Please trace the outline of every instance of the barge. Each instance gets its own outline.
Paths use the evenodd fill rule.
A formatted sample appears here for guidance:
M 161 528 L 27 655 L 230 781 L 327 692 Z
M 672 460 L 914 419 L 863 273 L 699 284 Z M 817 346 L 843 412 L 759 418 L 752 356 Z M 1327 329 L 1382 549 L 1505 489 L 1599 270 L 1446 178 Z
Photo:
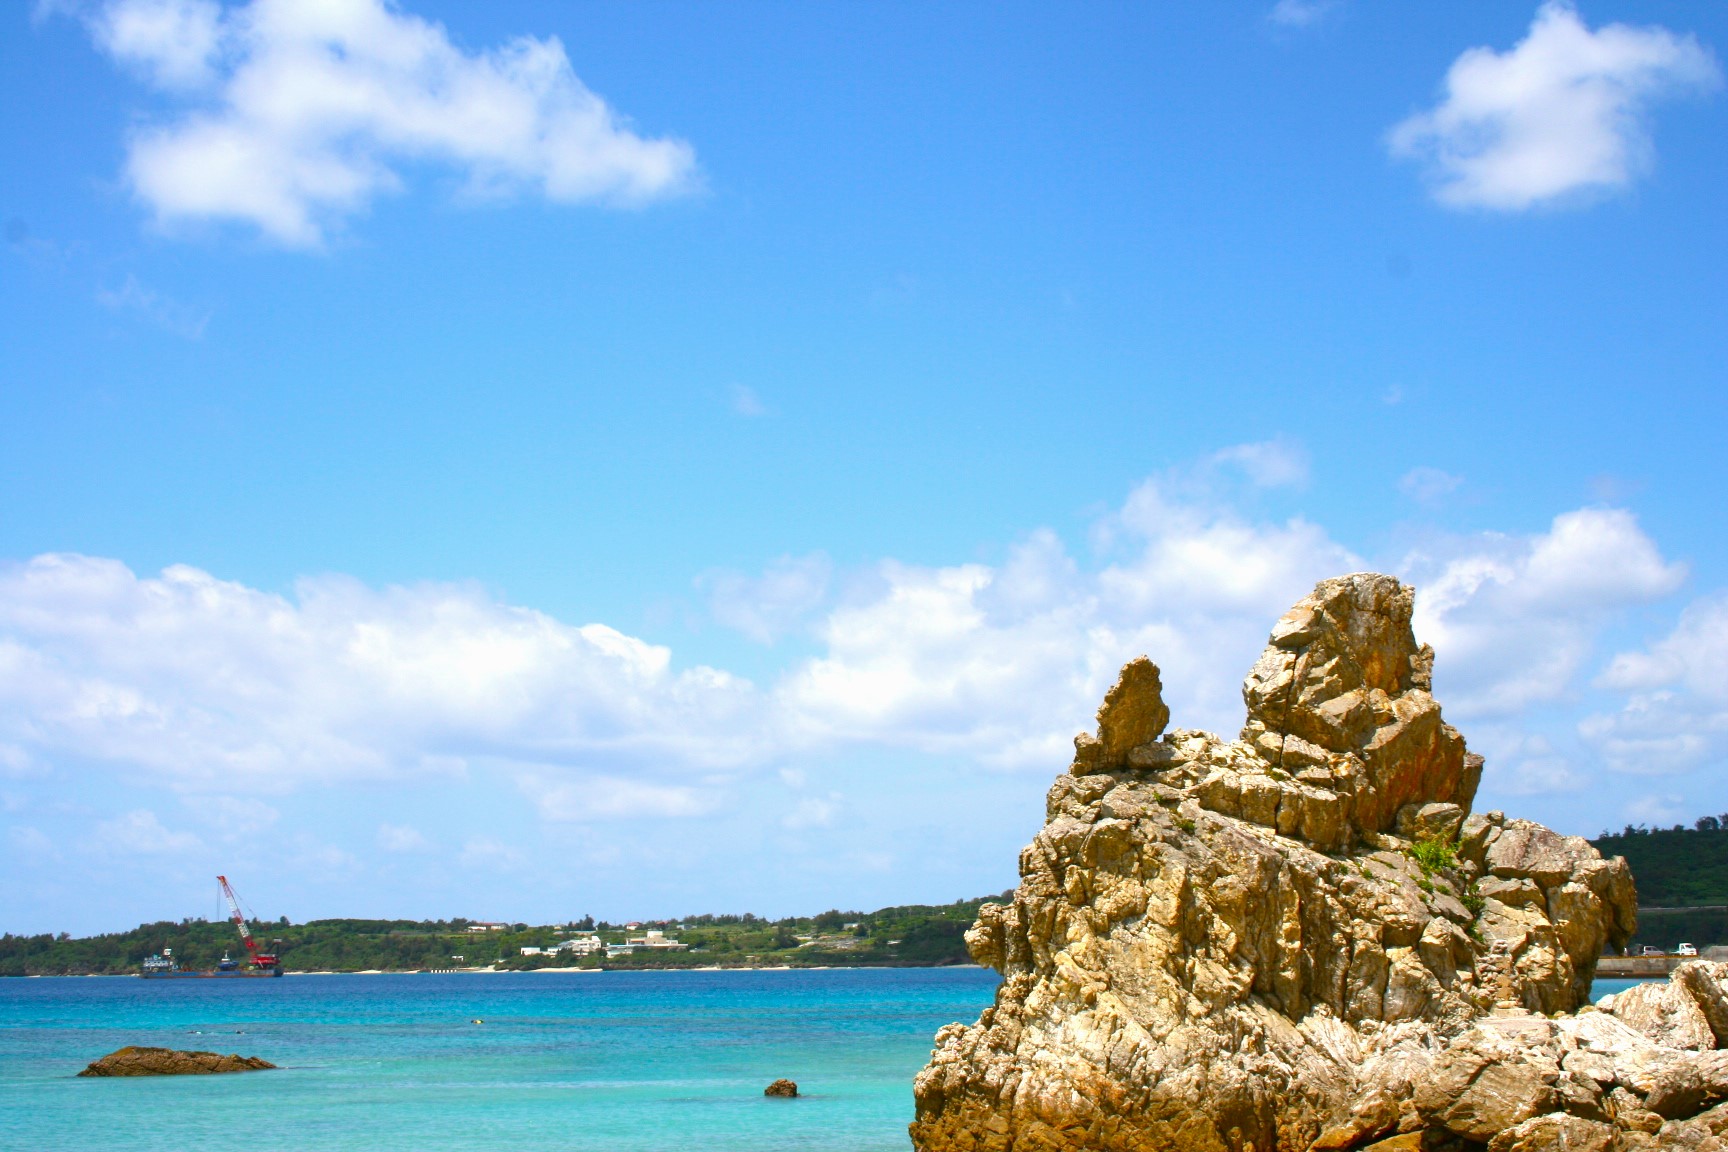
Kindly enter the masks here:
M 277 951 L 260 952 L 251 934 L 237 897 L 224 875 L 217 877 L 220 890 L 231 911 L 230 918 L 237 928 L 247 955 L 246 961 L 233 960 L 225 953 L 215 969 L 204 970 L 181 968 L 168 947 L 148 957 L 141 964 L 140 976 L 147 979 L 193 979 L 268 978 L 281 977 L 282 971 Z

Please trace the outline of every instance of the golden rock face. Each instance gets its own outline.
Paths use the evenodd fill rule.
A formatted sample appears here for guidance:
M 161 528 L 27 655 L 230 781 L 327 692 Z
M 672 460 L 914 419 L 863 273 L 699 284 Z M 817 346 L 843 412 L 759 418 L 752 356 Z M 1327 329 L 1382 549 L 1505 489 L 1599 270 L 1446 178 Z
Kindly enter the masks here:
M 1097 735 L 1076 737 L 1077 762 L 1083 760 L 1086 770 L 1099 771 L 1126 766 L 1132 749 L 1156 741 L 1168 724 L 1170 713 L 1162 698 L 1160 671 L 1148 658 L 1139 657 L 1126 664 L 1097 712 Z
M 1051 786 L 1045 826 L 1020 856 L 1021 882 L 1010 905 L 985 904 L 966 941 L 975 959 L 1004 973 L 997 1000 L 974 1025 L 945 1027 L 915 1088 L 914 1144 L 924 1152 L 1095 1149 L 1349 1149 L 1415 1134 L 1418 1147 L 1481 1147 L 1486 1126 L 1500 1125 L 1528 1148 L 1559 1132 L 1567 1139 L 1618 1139 L 1613 1091 L 1651 1067 L 1705 1034 L 1672 1021 L 1728 1019 L 1728 965 L 1703 966 L 1649 1004 L 1654 992 L 1627 998 L 1626 1017 L 1582 1007 L 1603 948 L 1623 948 L 1635 925 L 1635 892 L 1623 859 L 1603 860 L 1585 841 L 1496 813 L 1469 813 L 1482 768 L 1431 696 L 1432 653 L 1410 631 L 1414 591 L 1387 575 L 1357 574 L 1326 581 L 1279 620 L 1243 688 L 1248 720 L 1238 740 L 1168 726 L 1158 668 L 1143 657 L 1127 665 L 1098 712 L 1098 732 L 1077 737 L 1075 761 Z M 1607 1052 L 1607 1081 L 1570 1070 L 1568 1051 Z

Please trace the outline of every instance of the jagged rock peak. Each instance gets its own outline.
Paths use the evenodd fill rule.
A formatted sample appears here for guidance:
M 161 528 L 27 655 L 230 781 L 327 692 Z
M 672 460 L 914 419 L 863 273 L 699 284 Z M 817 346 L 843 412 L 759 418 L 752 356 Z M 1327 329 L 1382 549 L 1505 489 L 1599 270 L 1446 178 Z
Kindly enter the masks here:
M 1171 714 L 1163 700 L 1160 669 L 1144 656 L 1139 656 L 1125 665 L 1097 711 L 1097 735 L 1083 733 L 1075 737 L 1076 761 L 1085 770 L 1104 770 L 1126 766 L 1131 750 L 1155 740 L 1163 733 Z
M 1441 709 L 1431 696 L 1433 651 L 1416 642 L 1411 626 L 1415 591 L 1389 575 L 1358 573 L 1323 581 L 1275 624 L 1264 652 L 1250 671 L 1242 689 L 1248 717 L 1241 736 L 1270 766 L 1311 784 L 1349 795 L 1350 821 L 1359 830 L 1378 833 L 1391 829 L 1406 805 L 1450 804 L 1467 813 L 1480 778 L 1481 759 L 1469 755 L 1459 733 L 1441 720 Z
M 1047 798 L 1047 823 L 1020 857 L 1021 882 L 1010 904 L 985 904 L 966 939 L 974 958 L 1004 974 L 995 1002 L 974 1025 L 941 1029 L 930 1064 L 917 1078 L 913 1142 L 920 1152 L 1265 1152 L 1383 1148 L 1456 1152 L 1697 1147 L 1728 1132 L 1728 1024 L 1728 966 L 1684 968 L 1673 983 L 1593 1008 L 1585 1004 L 1599 955 L 1624 948 L 1635 926 L 1636 894 L 1624 859 L 1605 860 L 1586 842 L 1498 812 L 1469 813 L 1482 766 L 1431 698 L 1432 655 L 1410 632 L 1414 591 L 1387 575 L 1357 574 L 1326 581 L 1280 620 L 1244 687 L 1249 719 L 1239 739 L 1170 728 L 1158 668 L 1143 656 L 1127 665 Z

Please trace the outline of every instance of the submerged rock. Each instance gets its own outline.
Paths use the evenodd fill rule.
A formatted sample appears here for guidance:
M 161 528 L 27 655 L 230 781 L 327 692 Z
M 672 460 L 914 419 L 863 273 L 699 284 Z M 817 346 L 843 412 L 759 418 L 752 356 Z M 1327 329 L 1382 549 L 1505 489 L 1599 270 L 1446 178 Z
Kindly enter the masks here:
M 208 1074 L 274 1069 L 275 1065 L 260 1058 L 201 1051 L 186 1051 L 157 1047 L 127 1046 L 98 1059 L 77 1075 L 84 1077 L 101 1077 Z
M 1700 1054 L 1721 1044 L 1728 1021 L 1728 964 L 1684 964 L 1669 984 L 1625 994 L 1602 1011 L 1585 1003 L 1599 955 L 1624 948 L 1635 928 L 1636 894 L 1624 859 L 1604 860 L 1586 841 L 1497 813 L 1470 814 L 1483 766 L 1431 697 L 1432 652 L 1411 634 L 1412 590 L 1388 575 L 1358 574 L 1326 581 L 1280 620 L 1243 686 L 1248 721 L 1236 741 L 1185 728 L 1170 730 L 1157 667 L 1143 657 L 1129 664 L 1101 707 L 1097 734 L 1077 736 L 1075 761 L 1050 789 L 1046 825 L 1020 857 L 1021 882 L 1011 904 L 985 904 L 966 940 L 974 958 L 1004 974 L 995 1002 L 973 1026 L 945 1026 L 917 1083 L 913 1143 L 923 1152 L 1135 1150 L 1477 1149 L 1715 1147 L 1723 1067 Z

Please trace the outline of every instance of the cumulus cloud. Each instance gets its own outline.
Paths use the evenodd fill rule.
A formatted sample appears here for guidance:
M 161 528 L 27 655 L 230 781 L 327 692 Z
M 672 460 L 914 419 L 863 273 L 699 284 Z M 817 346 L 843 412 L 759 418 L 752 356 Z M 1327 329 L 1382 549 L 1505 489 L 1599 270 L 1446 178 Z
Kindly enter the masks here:
M 1672 632 L 1643 650 L 1618 653 L 1598 680 L 1599 686 L 1627 694 L 1619 710 L 1590 716 L 1581 725 L 1582 735 L 1599 743 L 1610 766 L 1620 771 L 1648 775 L 1682 773 L 1705 765 L 1713 755 L 1719 762 L 1728 730 L 1728 594 L 1703 597 L 1686 608 Z
M 49 554 L 0 569 L 0 742 L 71 758 L 135 764 L 178 787 L 219 792 L 271 789 L 312 781 L 451 776 L 472 756 L 571 768 L 655 762 L 697 769 L 740 762 L 755 743 L 755 691 L 748 682 L 710 668 L 672 669 L 670 652 L 600 625 L 570 626 L 537 612 L 498 603 L 474 587 L 443 585 L 373 590 L 341 578 L 303 581 L 293 599 L 266 593 L 181 565 L 144 579 L 113 560 Z
M 1463 717 L 1503 717 L 1578 690 L 1580 674 L 1603 627 L 1615 612 L 1674 593 L 1686 576 L 1684 564 L 1667 562 L 1628 511 L 1591 508 L 1556 516 L 1548 531 L 1530 538 L 1491 534 L 1446 542 L 1407 557 L 1401 568 L 1420 587 L 1415 624 L 1418 635 L 1435 646 L 1437 691 L 1453 714 Z
M 1226 510 L 1171 497 L 1169 477 L 1144 483 L 1100 531 L 1117 556 L 1096 572 L 1083 572 L 1053 532 L 1038 531 L 1019 544 L 1000 567 L 976 564 L 931 568 L 884 561 L 871 584 L 832 611 L 817 631 L 826 651 L 789 674 L 776 689 L 782 720 L 797 737 L 812 741 L 874 741 L 1010 767 L 1064 763 L 1074 731 L 1087 726 L 1098 699 L 1127 658 L 1147 652 L 1164 668 L 1177 724 L 1232 730 L 1240 724 L 1239 681 L 1264 641 L 1269 623 L 1318 579 L 1361 566 L 1350 553 L 1307 522 L 1253 523 Z
M 121 0 L 91 10 L 87 20 L 97 45 L 120 63 L 135 69 L 155 84 L 166 89 L 195 89 L 215 80 L 213 65 L 222 38 L 222 8 L 212 0 Z
M 428 163 L 456 171 L 471 195 L 488 197 L 531 191 L 556 202 L 637 205 L 689 189 L 695 177 L 694 152 L 682 140 L 642 136 L 578 79 L 559 39 L 524 36 L 479 54 L 462 51 L 441 27 L 379 0 L 257 0 L 230 8 L 205 0 L 109 0 L 83 10 L 97 47 L 153 85 L 177 110 L 136 130 L 129 142 L 125 174 L 135 193 L 162 225 L 219 219 L 247 223 L 287 247 L 317 247 L 330 227 L 403 184 L 406 166 Z
M 1699 599 L 1684 610 L 1675 629 L 1669 635 L 1643 651 L 1617 654 L 1600 679 L 1602 686 L 1634 692 L 1677 686 L 1692 694 L 1728 707 L 1728 596 L 1719 594 Z
M 1707 90 L 1720 83 L 1720 71 L 1712 55 L 1693 38 L 1660 28 L 1611 24 L 1592 31 L 1570 3 L 1552 0 L 1540 7 L 1525 38 L 1504 54 L 1489 47 L 1470 48 L 1453 63 L 1444 81 L 1444 98 L 1434 109 L 1411 116 L 1393 129 L 1388 140 L 1393 154 L 1427 166 L 1437 200 L 1452 206 L 1518 211 L 1576 194 L 1622 188 L 1650 167 L 1653 154 L 1647 123 L 1647 108 L 1658 99 L 1680 92 Z
M 169 786 L 199 805 L 201 798 L 378 780 L 457 781 L 476 773 L 514 788 L 543 821 L 562 823 L 725 815 L 754 780 L 778 778 L 797 792 L 777 819 L 792 829 L 824 826 L 840 802 L 806 766 L 831 752 L 901 750 L 1001 769 L 1049 770 L 1063 762 L 1123 662 L 1145 652 L 1162 666 L 1175 725 L 1231 733 L 1241 724 L 1240 684 L 1276 617 L 1319 579 L 1369 566 L 1312 521 L 1249 518 L 1186 471 L 1149 478 L 1099 523 L 1084 563 L 1053 531 L 1032 531 L 1001 562 L 927 566 L 887 560 L 848 576 L 825 603 L 828 566 L 787 558 L 717 598 L 735 626 L 768 638 L 804 618 L 815 653 L 793 658 L 763 687 L 713 667 L 676 668 L 670 651 L 600 625 L 574 626 L 459 584 L 372 589 L 339 577 L 302 581 L 291 597 L 265 593 L 183 566 L 144 579 L 114 561 L 56 554 L 0 568 L 0 746 L 55 773 L 122 767 L 134 782 Z M 1594 765 L 1566 741 L 1533 740 L 1524 729 L 1529 710 L 1583 691 L 1602 630 L 1632 607 L 1673 593 L 1685 577 L 1623 510 L 1592 508 L 1565 513 L 1540 533 L 1437 539 L 1393 568 L 1419 586 L 1416 633 L 1437 648 L 1438 695 L 1490 758 L 1502 792 L 1556 792 L 1584 778 Z M 1615 660 L 1606 677 L 1653 709 L 1719 692 L 1728 609 L 1700 606 L 1669 641 Z M 1629 715 L 1611 718 L 1610 756 L 1644 738 Z M 376 839 L 389 852 L 416 846 L 414 830 L 386 824 Z M 1692 704 L 1700 740 L 1728 706 Z M 268 810 L 226 799 L 236 817 L 267 822 Z M 1692 754 L 1690 745 L 1666 750 L 1677 762 Z

